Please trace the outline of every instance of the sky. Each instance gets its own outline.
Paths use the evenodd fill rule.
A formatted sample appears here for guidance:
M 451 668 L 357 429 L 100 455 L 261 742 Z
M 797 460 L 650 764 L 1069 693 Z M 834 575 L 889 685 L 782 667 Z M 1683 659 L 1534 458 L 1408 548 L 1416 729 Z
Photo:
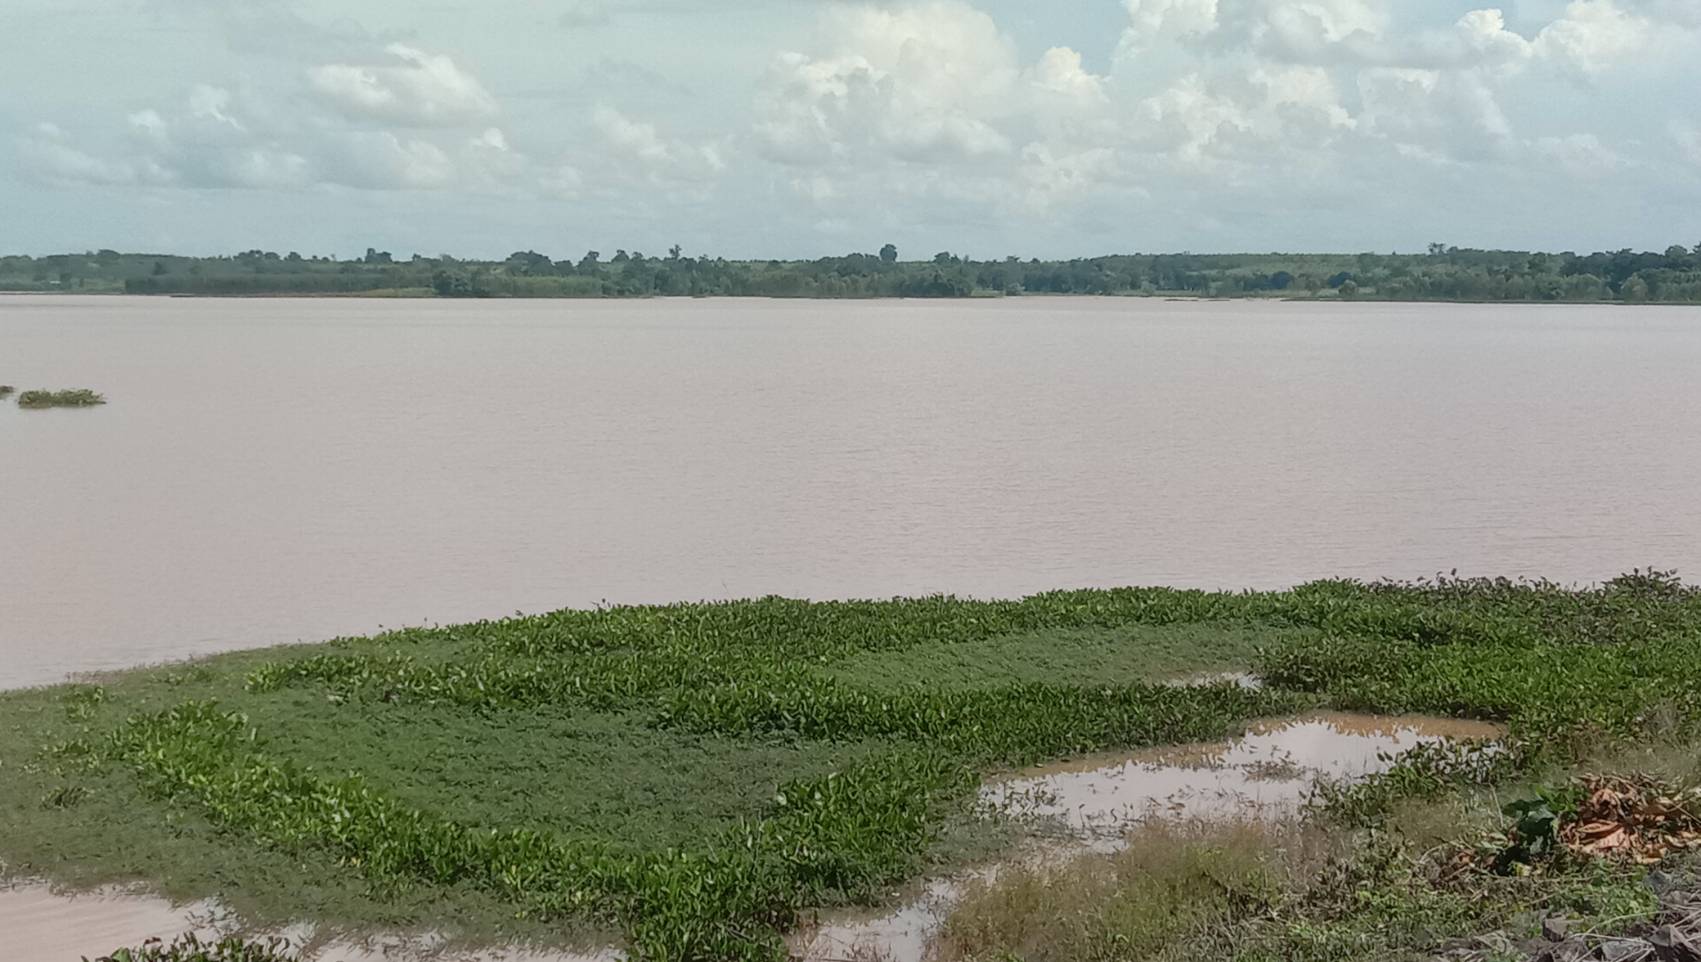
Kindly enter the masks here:
M 1135 251 L 1420 251 L 1428 244 L 1579 251 L 1701 242 L 1701 0 L 1510 0 L 1498 7 L 1447 0 L 351 0 L 9 0 L 0 38 L 0 253 L 102 249 L 211 255 L 255 248 L 348 256 L 365 250 L 494 257 L 525 249 L 574 259 L 592 248 L 786 259 L 899 246 L 905 256 L 1063 257 Z

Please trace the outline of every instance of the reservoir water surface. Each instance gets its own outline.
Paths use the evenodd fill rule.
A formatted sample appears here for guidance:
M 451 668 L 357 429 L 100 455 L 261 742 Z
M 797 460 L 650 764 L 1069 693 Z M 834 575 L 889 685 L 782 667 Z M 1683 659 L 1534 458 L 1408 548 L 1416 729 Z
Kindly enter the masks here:
M 1035 298 L 965 301 L 481 301 L 0 296 L 0 384 L 104 391 L 111 403 L 91 410 L 25 411 L 0 403 L 0 687 L 50 683 L 68 674 L 411 624 L 467 620 L 572 606 L 779 594 L 821 598 L 953 593 L 1003 597 L 1062 587 L 1158 584 L 1201 587 L 1278 587 L 1327 576 L 1419 578 L 1442 571 L 1593 581 L 1649 565 L 1701 576 L 1701 309 Z

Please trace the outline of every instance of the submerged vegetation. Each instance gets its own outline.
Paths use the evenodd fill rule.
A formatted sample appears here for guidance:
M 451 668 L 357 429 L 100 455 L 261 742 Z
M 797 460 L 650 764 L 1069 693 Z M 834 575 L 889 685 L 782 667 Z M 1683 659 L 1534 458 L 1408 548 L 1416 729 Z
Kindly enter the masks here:
M 106 404 L 105 396 L 88 389 L 54 390 L 28 390 L 18 395 L 17 404 L 22 408 L 38 409 L 57 407 L 85 407 Z
M 254 941 L 234 937 L 206 942 L 195 935 L 188 935 L 169 943 L 156 940 L 140 947 L 121 949 L 98 959 L 94 962 L 294 962 L 295 956 L 281 939 Z
M 978 259 L 944 251 L 922 260 L 904 260 L 890 243 L 876 253 L 857 253 L 807 260 L 739 260 L 686 254 L 676 246 L 661 257 L 620 250 L 608 258 L 594 250 L 574 259 L 521 250 L 501 260 L 460 259 L 446 255 L 403 258 L 375 249 L 353 260 L 253 250 L 231 256 L 199 258 L 103 251 L 42 257 L 0 257 L 0 290 L 67 291 L 213 295 L 371 295 L 459 297 L 531 297 L 755 296 L 776 297 L 955 297 L 1038 294 L 1321 297 L 1342 299 L 1668 303 L 1701 303 L 1701 247 L 1673 246 L 1661 252 L 1624 250 L 1586 254 L 1466 249 L 1435 243 L 1423 254 L 1356 253 L 1130 254 L 1060 260 L 1008 257 Z
M 1072 898 L 1083 906 L 1052 956 L 1013 944 L 973 906 L 1062 896 L 1051 880 L 970 900 L 948 939 L 959 958 L 1186 958 L 1152 949 L 1227 928 L 1257 935 L 1223 958 L 1369 958 L 1390 945 L 1425 952 L 1529 892 L 1486 903 L 1426 888 L 1433 866 L 1387 839 L 1407 807 L 1515 785 L 1576 763 L 1584 751 L 1692 737 L 1701 712 L 1701 592 L 1660 573 L 1636 573 L 1584 591 L 1543 583 L 1446 579 L 1414 584 L 1314 583 L 1287 592 L 1227 593 L 1148 589 L 1053 592 L 1017 601 L 913 600 L 811 603 L 781 599 L 574 611 L 388 634 L 127 673 L 108 683 L 0 695 L 0 855 L 8 873 L 84 885 L 138 878 L 180 898 L 218 893 L 256 924 L 308 917 L 351 931 L 453 923 L 450 938 L 566 944 L 614 934 L 645 960 L 783 958 L 782 934 L 809 908 L 878 900 L 890 886 L 972 854 L 976 784 L 991 772 L 1088 753 L 1221 739 L 1257 719 L 1321 707 L 1391 713 L 1416 711 L 1505 722 L 1505 745 L 1418 749 L 1378 779 L 1320 793 L 1314 818 L 1357 829 L 1314 838 L 1306 825 L 1245 844 L 1183 838 L 1155 870 L 1140 845 Z M 1619 911 L 1641 876 L 1614 871 L 1577 889 L 1605 911 Z M 1164 684 L 1168 678 L 1250 665 L 1267 686 Z M 1491 858 L 1470 872 L 1502 878 Z M 1262 853 L 1295 850 L 1291 865 Z

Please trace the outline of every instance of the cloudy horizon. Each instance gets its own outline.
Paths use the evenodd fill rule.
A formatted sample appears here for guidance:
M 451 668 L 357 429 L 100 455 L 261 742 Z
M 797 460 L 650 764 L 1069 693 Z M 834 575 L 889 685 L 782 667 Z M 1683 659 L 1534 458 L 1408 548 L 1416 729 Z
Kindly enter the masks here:
M 1701 0 L 1516 0 L 1503 4 L 1369 0 L 1083 0 L 1049 9 L 1010 0 L 721 0 L 538 0 L 404 6 L 387 0 L 125 0 L 104 4 L 18 0 L 0 48 L 0 253 L 45 253 L 101 247 L 198 255 L 257 248 L 346 256 L 372 246 L 407 253 L 500 257 L 519 248 L 574 258 L 589 248 L 806 258 L 896 243 L 908 256 L 948 249 L 972 256 L 1076 256 L 1130 251 L 1420 250 L 1431 240 L 1480 247 L 1594 250 L 1701 243 L 1701 106 L 1690 66 L 1701 57 Z

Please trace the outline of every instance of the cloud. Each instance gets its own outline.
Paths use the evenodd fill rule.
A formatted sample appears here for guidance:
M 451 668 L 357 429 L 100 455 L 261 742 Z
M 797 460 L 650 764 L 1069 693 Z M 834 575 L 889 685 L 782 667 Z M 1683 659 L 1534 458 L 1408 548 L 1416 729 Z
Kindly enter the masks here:
M 1616 65 L 1644 48 L 1652 38 L 1655 28 L 1647 19 L 1619 8 L 1614 0 L 1574 0 L 1566 8 L 1563 16 L 1541 30 L 1534 43 L 1534 48 L 1539 55 L 1567 69 L 1586 75 L 1597 74 Z
M 262 110 L 250 110 L 240 97 L 219 87 L 197 86 L 178 109 L 143 108 L 128 115 L 122 147 L 103 154 L 73 146 L 64 132 L 46 125 L 22 144 L 31 169 L 41 178 L 63 183 L 112 184 L 199 189 L 299 190 L 319 186 L 339 186 L 373 190 L 456 190 L 498 192 L 523 189 L 533 183 L 529 160 L 511 146 L 504 130 L 492 126 L 475 134 L 434 137 L 418 133 L 347 128 L 315 122 L 275 125 Z
M 38 108 L 73 129 L 16 127 L 8 138 L 18 171 L 39 184 L 126 186 L 131 194 L 207 189 L 325 195 L 353 191 L 434 191 L 431 212 L 535 211 L 541 201 L 575 205 L 574 223 L 670 225 L 701 217 L 720 236 L 779 244 L 832 231 L 1012 238 L 1105 236 L 1119 243 L 1208 244 L 1279 229 L 1334 243 L 1441 217 L 1427 197 L 1473 198 L 1480 211 L 1523 197 L 1520 217 L 1481 218 L 1485 231 L 1534 224 L 1528 184 L 1588 190 L 1602 208 L 1635 209 L 1646 190 L 1701 186 L 1701 137 L 1692 113 L 1647 89 L 1681 91 L 1701 42 L 1701 5 L 1692 0 L 1537 0 L 1513 5 L 1417 4 L 1396 0 L 1096 0 L 1095 13 L 1073 5 L 1030 6 L 1018 20 L 979 0 L 726 0 L 749 18 L 699 0 L 565 0 L 463 37 L 437 12 L 408 22 L 408 42 L 386 46 L 380 12 L 357 3 L 321 26 L 298 13 L 324 5 L 271 0 L 224 11 L 214 0 L 144 0 L 196 27 L 210 43 L 250 22 L 287 26 L 293 40 L 218 74 L 186 71 L 154 87 L 125 91 L 102 125 L 94 112 Z M 555 19 L 577 27 L 642 18 L 642 31 L 549 31 L 560 57 L 520 56 Z M 471 66 L 512 49 L 500 102 Z M 1103 43 L 1062 46 L 1067 36 L 1104 37 L 1103 14 L 1124 17 Z
M 1529 38 L 1508 29 L 1502 9 L 1484 8 L 1465 12 L 1450 27 L 1404 24 L 1396 29 L 1392 3 L 1386 0 L 1126 0 L 1130 21 L 1120 46 L 1125 57 L 1176 44 L 1206 57 L 1245 52 L 1268 60 L 1317 65 L 1355 65 L 1425 69 L 1515 67 L 1541 60 L 1581 74 L 1595 74 L 1616 65 L 1649 41 L 1655 26 L 1648 16 L 1622 7 L 1623 2 L 1664 10 L 1661 0 L 1571 0 L 1561 15 Z M 1685 13 L 1682 20 L 1701 20 Z
M 134 112 L 128 118 L 128 136 L 133 148 L 131 154 L 157 173 L 147 180 L 181 186 L 260 189 L 301 187 L 311 182 L 312 172 L 309 159 L 273 137 L 257 131 L 238 117 L 243 112 L 231 90 L 200 84 L 190 90 L 185 107 L 168 115 L 153 107 Z
M 110 186 L 133 185 L 144 181 L 151 172 L 135 163 L 102 159 L 77 148 L 69 143 L 65 131 L 52 123 L 40 123 L 18 140 L 18 147 L 21 164 L 26 171 L 49 183 L 65 185 L 101 185 Z
M 583 173 L 571 164 L 561 164 L 541 173 L 539 180 L 539 186 L 542 193 L 547 196 L 563 200 L 574 200 L 579 199 L 584 183 Z
M 1701 128 L 1694 124 L 1682 121 L 1673 121 L 1668 129 L 1672 139 L 1678 148 L 1682 158 L 1691 164 L 1701 167 Z
M 1632 165 L 1629 160 L 1606 146 L 1593 134 L 1573 134 L 1561 137 L 1555 136 L 1540 137 L 1531 142 L 1531 146 L 1536 156 L 1557 167 L 1564 173 L 1578 179 L 1591 179 L 1612 175 Z
M 1130 20 L 1125 40 L 1129 45 L 1137 48 L 1146 46 L 1155 41 L 1187 36 L 1199 36 L 1215 30 L 1218 25 L 1218 0 L 1125 0 L 1124 4 Z
M 1400 68 L 1377 68 L 1360 73 L 1359 82 L 1363 108 L 1360 118 L 1367 132 L 1409 149 L 1413 155 L 1445 160 L 1485 160 L 1502 152 L 1513 140 L 1513 126 L 1487 85 L 1475 74 Z
M 566 0 L 560 15 L 560 22 L 564 25 L 572 27 L 601 26 L 609 23 L 612 17 L 607 0 Z
M 823 16 L 820 50 L 787 53 L 776 59 L 762 85 L 755 131 L 762 154 L 777 162 L 803 166 L 855 162 L 859 157 L 927 164 L 972 162 L 1013 157 L 1045 128 L 1077 121 L 1105 104 L 1104 80 L 1084 69 L 1080 55 L 1070 48 L 1052 47 L 1031 67 L 1021 64 L 1013 42 L 986 13 L 958 0 L 936 0 L 907 6 L 850 5 L 829 7 Z
M 1105 100 L 1104 78 L 1085 70 L 1081 53 L 1066 47 L 1053 47 L 1046 51 L 1032 69 L 1030 75 L 1033 84 L 1041 90 L 1058 95 L 1067 103 L 1099 103 Z
M 433 189 L 448 186 L 455 177 L 455 166 L 448 153 L 442 148 L 427 140 L 402 137 L 391 131 L 357 131 L 335 142 L 335 148 L 328 153 L 323 165 L 323 178 L 329 182 L 374 189 Z
M 1042 213 L 1063 202 L 1096 194 L 1103 195 L 1109 183 L 1118 179 L 1120 172 L 1117 151 L 1108 147 L 1091 147 L 1075 149 L 1037 141 L 1024 148 L 1018 173 L 1023 188 L 1018 195 L 1025 207 L 1037 213 Z
M 713 144 L 692 144 L 682 140 L 664 138 L 654 124 L 633 119 L 615 108 L 603 104 L 593 112 L 593 122 L 605 145 L 618 160 L 633 162 L 651 178 L 661 180 L 702 180 L 720 173 L 727 167 L 720 148 Z
M 308 73 L 309 86 L 322 100 L 349 118 L 420 127 L 474 125 L 490 120 L 498 111 L 497 103 L 477 78 L 445 55 L 428 53 L 397 42 L 384 48 L 391 61 L 374 65 L 328 64 L 312 68 Z

